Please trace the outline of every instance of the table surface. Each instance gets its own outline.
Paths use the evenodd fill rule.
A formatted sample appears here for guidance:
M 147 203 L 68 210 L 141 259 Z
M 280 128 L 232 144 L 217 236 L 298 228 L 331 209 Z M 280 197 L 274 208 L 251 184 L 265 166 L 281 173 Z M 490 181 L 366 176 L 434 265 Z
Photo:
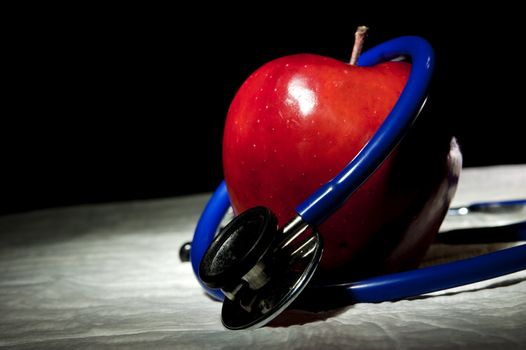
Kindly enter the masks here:
M 502 348 L 526 348 L 526 272 L 522 271 L 495 279 L 407 300 L 374 304 L 358 304 L 324 312 L 288 310 L 270 326 L 254 330 L 230 331 L 224 329 L 219 320 L 221 304 L 206 297 L 194 278 L 190 265 L 179 261 L 178 250 L 182 243 L 191 239 L 196 222 L 209 194 L 169 199 L 70 207 L 0 217 L 0 345 L 18 349 L 39 348 L 181 348 L 311 348 L 340 347 L 348 349 L 379 348 Z M 520 198 L 526 198 L 526 165 L 464 169 L 454 204 L 465 204 L 473 201 Z M 432 249 L 428 255 L 436 259 L 437 249 Z

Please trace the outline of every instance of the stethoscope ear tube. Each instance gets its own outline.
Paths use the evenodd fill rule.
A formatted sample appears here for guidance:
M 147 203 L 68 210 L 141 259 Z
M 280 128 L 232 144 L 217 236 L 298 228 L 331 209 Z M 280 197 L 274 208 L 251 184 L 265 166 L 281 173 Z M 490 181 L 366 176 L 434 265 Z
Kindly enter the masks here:
M 447 289 L 481 281 L 516 272 L 526 268 L 526 244 L 478 256 L 423 268 L 366 279 L 352 283 L 329 286 L 311 287 L 313 292 L 323 290 L 323 296 L 330 298 L 335 295 L 346 297 L 345 303 L 374 303 L 398 300 Z M 317 297 L 321 296 L 316 293 Z

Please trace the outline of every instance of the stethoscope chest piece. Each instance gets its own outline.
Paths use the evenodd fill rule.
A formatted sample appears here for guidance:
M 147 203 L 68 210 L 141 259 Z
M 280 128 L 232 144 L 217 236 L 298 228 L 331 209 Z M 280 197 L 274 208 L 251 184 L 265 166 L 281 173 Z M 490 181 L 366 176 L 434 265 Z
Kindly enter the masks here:
M 199 270 L 201 281 L 210 288 L 220 288 L 226 297 L 222 309 L 222 322 L 228 329 L 243 329 L 257 327 L 267 323 L 288 307 L 307 285 L 314 273 L 321 257 L 322 245 L 319 234 L 308 230 L 293 230 L 289 233 L 277 230 L 277 219 L 271 211 L 263 207 L 255 207 L 240 214 L 218 234 L 203 257 Z

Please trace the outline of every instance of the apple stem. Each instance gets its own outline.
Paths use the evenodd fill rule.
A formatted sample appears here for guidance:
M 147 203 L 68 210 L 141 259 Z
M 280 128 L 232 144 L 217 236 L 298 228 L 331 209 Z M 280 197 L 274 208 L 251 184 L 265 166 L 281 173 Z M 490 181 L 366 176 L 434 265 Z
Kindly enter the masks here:
M 365 26 L 359 26 L 356 31 L 355 34 L 355 39 L 353 48 L 350 61 L 349 64 L 355 66 L 361 53 L 361 52 L 366 34 L 369 28 Z

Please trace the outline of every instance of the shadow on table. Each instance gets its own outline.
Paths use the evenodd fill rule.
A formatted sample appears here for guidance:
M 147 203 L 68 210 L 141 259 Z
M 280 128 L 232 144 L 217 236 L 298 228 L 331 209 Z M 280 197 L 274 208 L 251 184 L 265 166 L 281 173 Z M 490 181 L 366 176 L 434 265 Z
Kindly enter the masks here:
M 302 325 L 316 322 L 320 321 L 324 321 L 330 318 L 335 317 L 345 312 L 349 307 L 340 308 L 331 310 L 317 312 L 297 309 L 289 309 L 282 313 L 275 319 L 270 322 L 267 326 L 270 327 L 286 327 L 294 325 Z

